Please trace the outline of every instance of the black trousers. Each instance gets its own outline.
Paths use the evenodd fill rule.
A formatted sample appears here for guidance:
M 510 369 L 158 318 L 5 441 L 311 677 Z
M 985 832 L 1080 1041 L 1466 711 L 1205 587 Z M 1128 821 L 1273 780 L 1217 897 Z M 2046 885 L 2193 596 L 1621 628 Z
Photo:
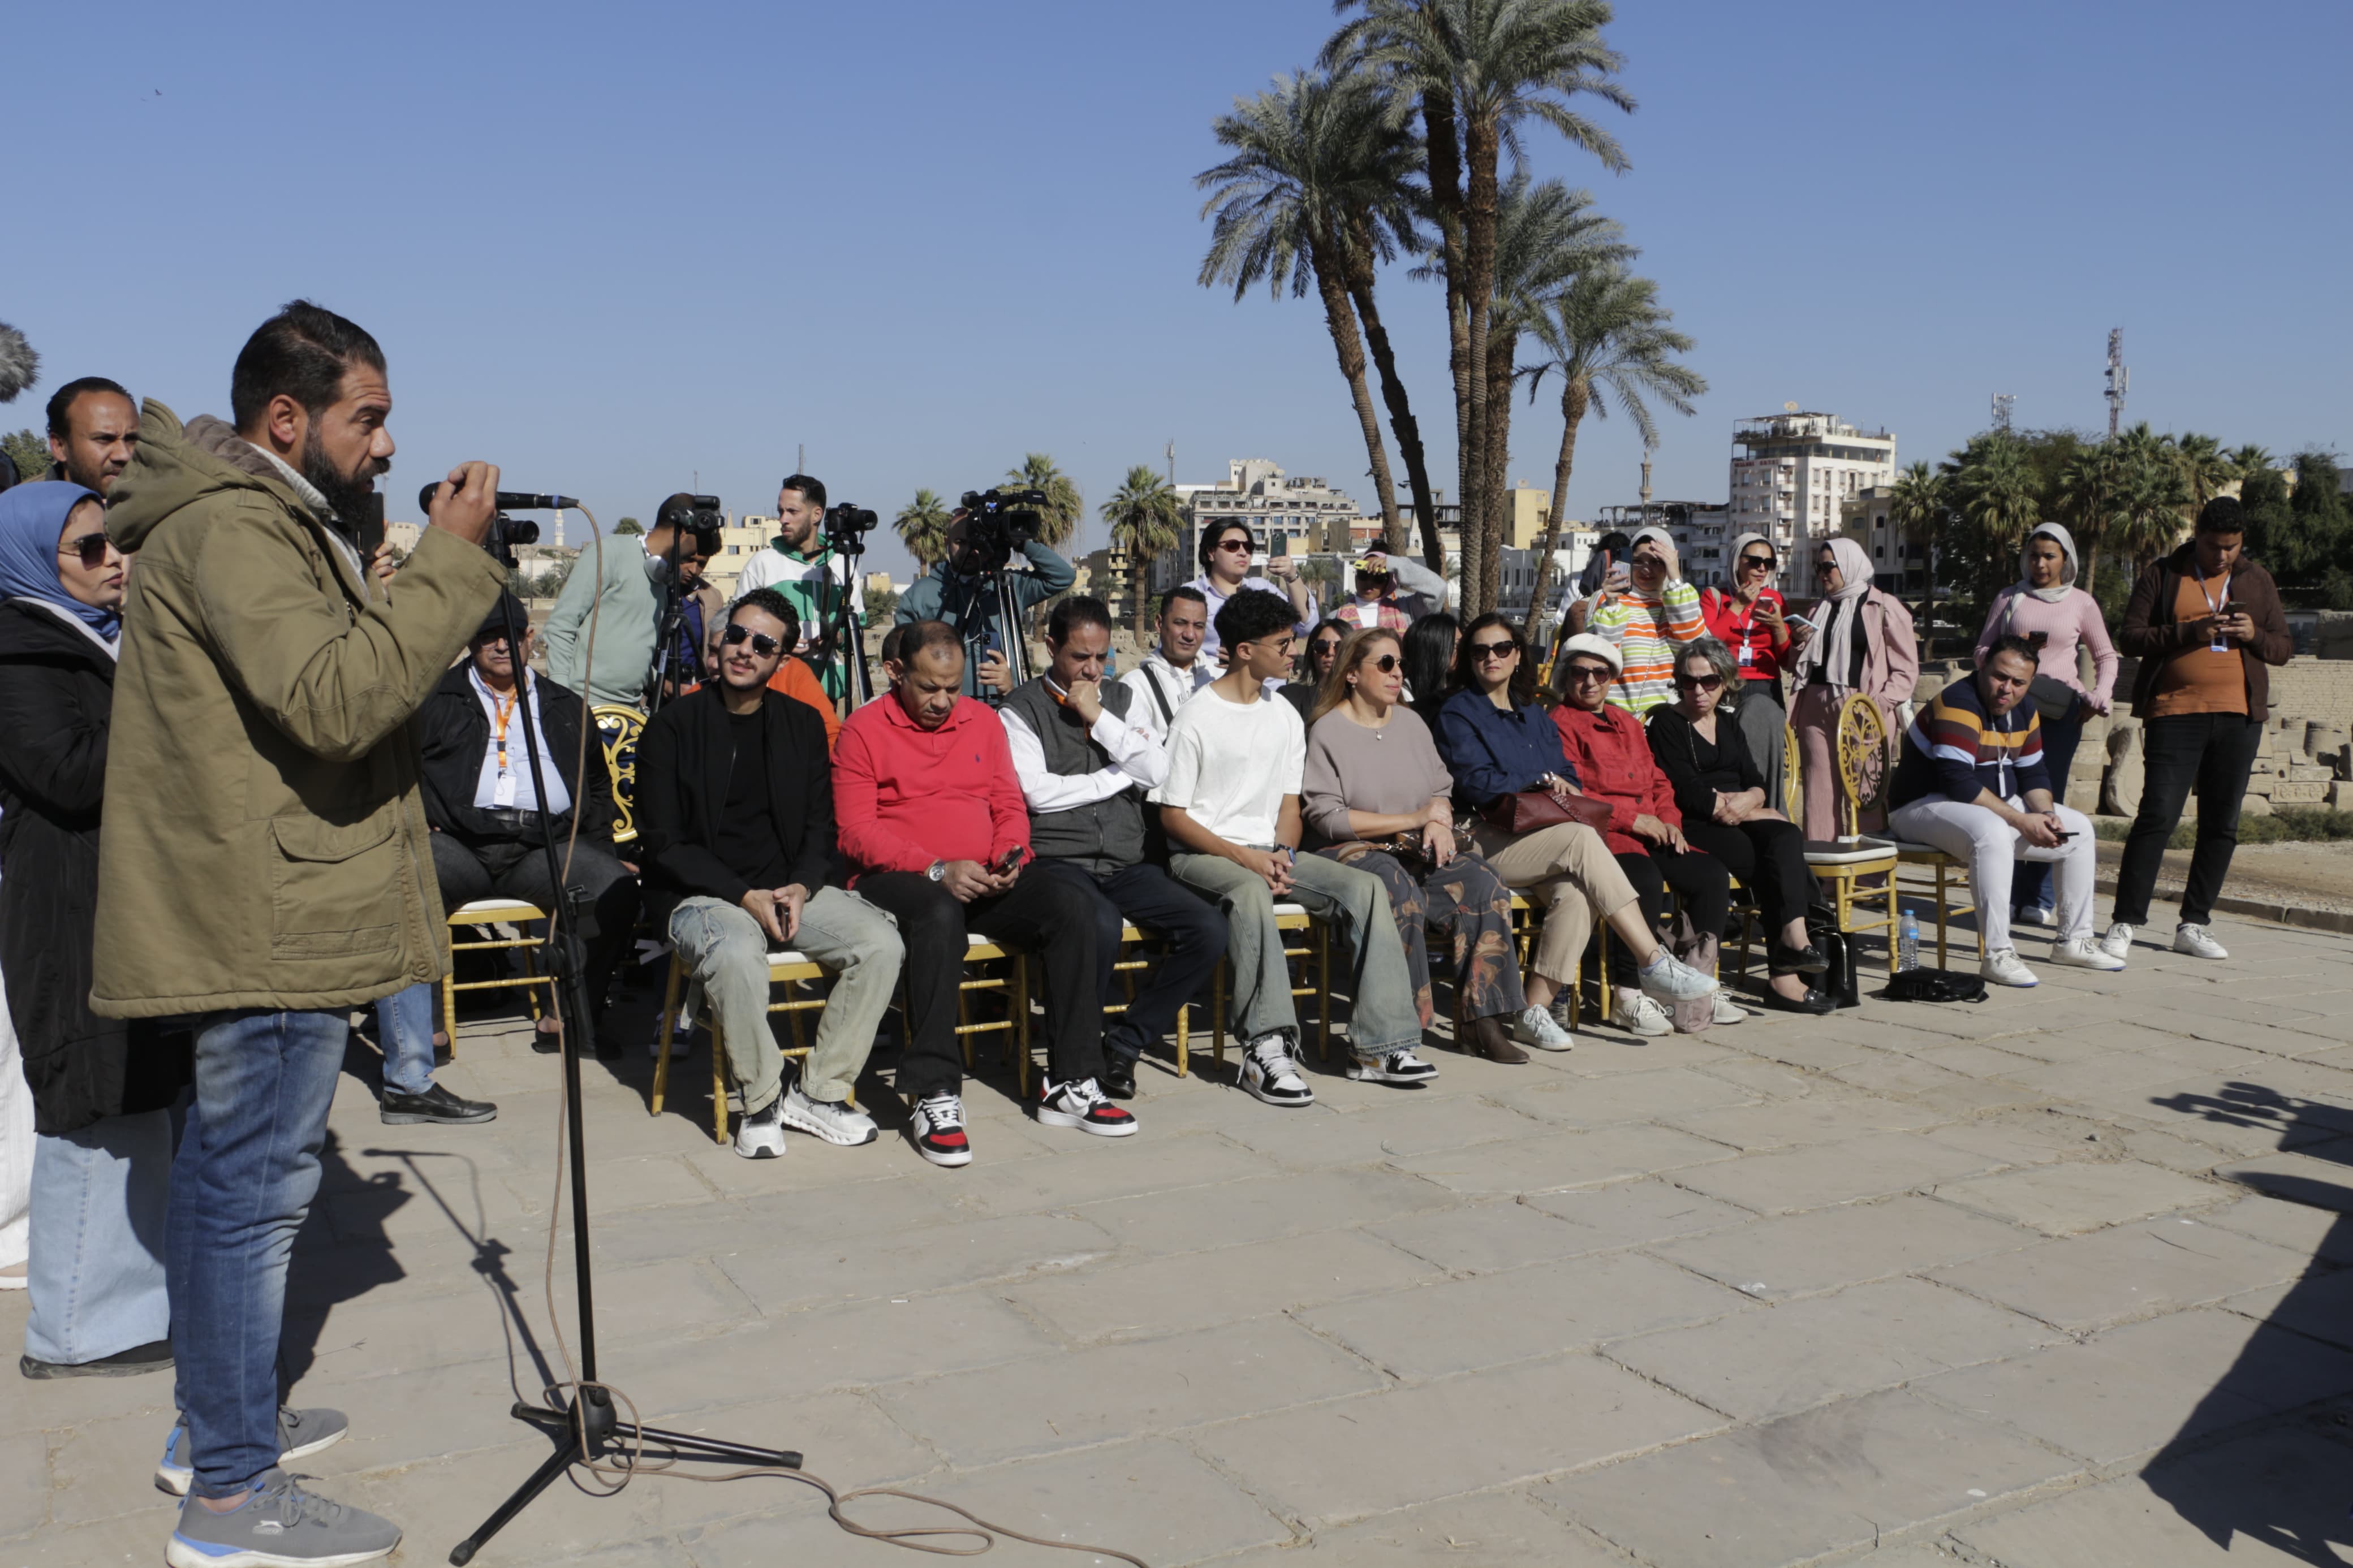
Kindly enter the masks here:
M 1008 892 L 961 904 L 944 886 L 917 872 L 871 872 L 859 878 L 856 891 L 895 919 L 907 953 L 902 973 L 908 997 L 908 1039 L 895 1083 L 903 1098 L 957 1093 L 961 1088 L 962 1062 L 955 1029 L 968 935 L 978 935 L 1025 950 L 1043 973 L 1050 1079 L 1056 1083 L 1095 1078 L 1103 1068 L 1101 983 L 1094 902 L 1087 890 L 1059 876 L 1046 875 L 1033 860 Z
M 555 907 L 554 892 L 542 848 L 515 840 L 470 840 L 445 829 L 429 834 L 435 870 L 446 912 L 467 903 L 494 897 L 522 900 L 547 910 Z M 569 868 L 571 884 L 585 890 L 589 902 L 577 928 L 586 946 L 587 985 L 593 1006 L 602 1007 L 614 970 L 633 931 L 641 895 L 637 877 L 607 850 L 584 843 L 574 847 Z M 560 835 L 557 843 L 558 864 L 562 865 L 565 849 Z
M 1103 1006 L 1114 1005 L 1120 998 L 1114 969 L 1125 924 L 1130 923 L 1166 942 L 1167 950 L 1120 1016 L 1107 1020 L 1103 1028 L 1103 1049 L 1132 1062 L 1172 1030 L 1179 1009 L 1212 974 L 1227 946 L 1228 931 L 1224 914 L 1155 865 L 1142 862 L 1100 877 L 1071 861 L 1046 858 L 1038 863 L 1039 873 L 1063 880 L 1083 892 L 1093 908 L 1100 976 L 1098 994 Z
M 1637 894 L 1646 924 L 1656 931 L 1670 911 L 1669 888 L 1681 895 L 1694 929 L 1704 934 L 1720 934 L 1731 906 L 1725 863 L 1706 853 L 1679 853 L 1664 847 L 1643 853 L 1619 854 L 1615 858 Z M 1631 984 L 1636 977 L 1632 955 L 1620 943 L 1612 949 L 1615 976 L 1620 984 Z
M 1816 885 L 1804 862 L 1802 829 L 1787 821 L 1754 821 L 1734 826 L 1686 818 L 1683 828 L 1686 840 L 1717 862 L 1752 893 L 1769 933 L 1778 941 L 1779 930 L 1789 921 L 1800 919 L 1816 893 Z
M 2241 805 L 2260 743 L 2262 726 L 2243 714 L 2221 713 L 2153 717 L 2144 721 L 2145 779 L 2143 795 L 2122 857 L 2113 910 L 2114 921 L 2136 926 L 2146 922 L 2162 856 L 2194 785 L 2200 805 L 2194 848 L 2179 913 L 2181 922 L 2202 924 L 2209 920 L 2234 855 Z

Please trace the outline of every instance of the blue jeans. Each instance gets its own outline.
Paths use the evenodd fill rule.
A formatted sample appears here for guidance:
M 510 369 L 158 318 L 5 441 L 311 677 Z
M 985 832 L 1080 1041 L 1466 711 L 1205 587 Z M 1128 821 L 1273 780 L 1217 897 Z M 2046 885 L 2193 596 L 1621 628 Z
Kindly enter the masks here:
M 321 1182 L 321 1150 L 349 1032 L 347 1011 L 328 1012 L 239 1011 L 209 1015 L 199 1021 L 195 1047 L 195 1100 L 172 1173 L 166 1249 L 179 1405 L 189 1425 L 195 1496 L 233 1498 L 278 1462 L 279 1352 L 286 1276 L 291 1247 Z
M 436 1059 L 433 1039 L 438 986 L 422 982 L 377 1001 L 375 1005 L 383 1057 L 382 1079 L 385 1090 L 418 1096 L 431 1090 Z
M 69 1133 L 37 1137 L 31 1190 L 30 1313 L 26 1329 L 25 1353 L 37 1361 L 73 1364 L 90 1362 L 169 1337 L 171 1323 L 164 1257 L 167 1198 L 173 1159 L 172 1111 L 157 1110 L 108 1118 Z

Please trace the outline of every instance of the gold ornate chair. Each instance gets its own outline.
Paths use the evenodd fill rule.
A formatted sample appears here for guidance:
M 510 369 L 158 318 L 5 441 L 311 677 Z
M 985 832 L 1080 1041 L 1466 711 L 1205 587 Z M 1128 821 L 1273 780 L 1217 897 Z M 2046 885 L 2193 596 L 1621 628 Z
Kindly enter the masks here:
M 466 903 L 448 912 L 445 923 L 448 963 L 441 983 L 442 1031 L 448 1035 L 454 1060 L 458 1033 L 455 1008 L 456 993 L 462 990 L 488 990 L 519 986 L 523 990 L 529 1014 L 535 1028 L 542 1013 L 537 988 L 545 985 L 554 997 L 554 979 L 537 973 L 534 956 L 540 940 L 526 933 L 510 938 L 494 934 L 486 939 L 457 941 L 458 929 L 512 924 L 518 927 L 548 919 L 544 911 L 526 902 L 501 897 Z M 456 978 L 455 955 L 460 952 L 521 950 L 523 977 L 460 982 Z
M 604 704 L 592 707 L 591 713 L 612 780 L 616 814 L 612 842 L 617 846 L 633 841 L 638 836 L 633 811 L 636 753 L 647 717 L 638 709 L 623 704 Z
M 1806 863 L 1829 895 L 1837 931 L 1849 937 L 1873 931 L 1884 932 L 1892 966 L 1898 855 L 1892 840 L 1861 835 L 1858 825 L 1863 809 L 1883 802 L 1890 769 L 1886 725 L 1876 705 L 1867 695 L 1851 694 L 1840 710 L 1833 753 L 1839 772 L 1839 838 L 1831 842 L 1809 841 L 1805 847 Z M 1865 906 L 1878 904 L 1876 917 L 1864 918 Z M 1789 788 L 1793 792 L 1799 786 L 1793 770 Z

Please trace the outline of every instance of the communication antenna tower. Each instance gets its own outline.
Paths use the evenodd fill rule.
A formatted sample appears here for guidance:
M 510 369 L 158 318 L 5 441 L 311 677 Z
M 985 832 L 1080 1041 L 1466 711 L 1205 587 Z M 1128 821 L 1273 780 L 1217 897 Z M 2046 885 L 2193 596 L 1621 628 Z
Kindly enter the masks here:
M 1176 483 L 1175 473 L 1175 445 L 1172 437 L 1166 445 L 1166 458 L 1167 465 L 1168 481 L 1172 489 Z
M 1991 398 L 1991 414 L 1993 427 L 2006 433 L 2012 429 L 2012 416 L 2017 395 L 2003 393 L 1995 393 Z
M 2105 397 L 2108 405 L 2108 437 L 2113 440 L 2118 433 L 2120 417 L 2128 390 L 2129 373 L 2123 360 L 2121 327 L 2111 331 L 2108 337 Z

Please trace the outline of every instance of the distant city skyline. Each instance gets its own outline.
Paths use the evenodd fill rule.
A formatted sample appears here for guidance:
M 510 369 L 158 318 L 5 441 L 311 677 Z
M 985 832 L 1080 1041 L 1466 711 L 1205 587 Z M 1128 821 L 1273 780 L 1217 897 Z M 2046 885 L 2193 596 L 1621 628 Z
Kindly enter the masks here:
M 220 30 L 204 15 L 143 3 L 114 14 L 88 68 L 20 72 L 0 113 L 16 146 L 75 150 L 41 162 L 43 203 L 90 222 L 17 234 L 0 279 L 0 316 L 26 331 L 49 373 L 0 423 L 36 426 L 47 392 L 72 375 L 107 374 L 189 416 L 226 412 L 228 364 L 249 330 L 284 299 L 310 296 L 366 324 L 391 358 L 398 496 L 463 458 L 500 461 L 512 485 L 582 495 L 607 528 L 700 478 L 735 513 L 767 513 L 799 447 L 833 495 L 883 514 L 871 563 L 904 576 L 910 564 L 887 521 L 922 486 L 949 497 L 995 482 L 1029 451 L 1051 453 L 1088 501 L 1074 555 L 1103 542 L 1096 510 L 1132 465 L 1208 483 L 1233 459 L 1261 458 L 1375 503 L 1360 437 L 1314 300 L 1230 300 L 1193 281 L 1208 237 L 1191 177 L 1218 160 L 1210 119 L 1312 57 L 1335 23 L 1328 0 L 1201 0 L 1179 9 L 933 4 L 815 9 L 691 0 L 653 16 L 607 4 L 487 8 L 426 0 L 400 15 L 322 11 L 295 27 Z M 1625 228 L 1712 385 L 1694 418 L 1662 416 L 1656 493 L 1725 500 L 1736 423 L 1796 405 L 1898 434 L 1897 461 L 1936 460 L 1989 421 L 1994 393 L 2014 394 L 2017 426 L 2103 429 L 2105 336 L 2121 326 L 2134 380 L 2126 418 L 2291 451 L 2353 445 L 2353 307 L 2338 279 L 2353 222 L 2314 154 L 2353 142 L 2342 74 L 2353 18 L 2340 0 L 2271 0 L 2233 14 L 2241 47 L 2217 48 L 2212 13 L 2170 0 L 1761 11 L 1725 0 L 1620 5 L 1608 32 L 1640 112 L 1605 115 L 1633 164 L 1618 177 L 1532 129 L 1530 166 L 1584 188 Z M 1440 487 L 1456 492 L 1440 295 L 1393 267 L 1379 286 Z M 1635 499 L 1641 451 L 1626 419 L 1582 427 L 1570 515 Z M 1509 478 L 1549 491 L 1560 425 L 1553 384 L 1515 403 Z

